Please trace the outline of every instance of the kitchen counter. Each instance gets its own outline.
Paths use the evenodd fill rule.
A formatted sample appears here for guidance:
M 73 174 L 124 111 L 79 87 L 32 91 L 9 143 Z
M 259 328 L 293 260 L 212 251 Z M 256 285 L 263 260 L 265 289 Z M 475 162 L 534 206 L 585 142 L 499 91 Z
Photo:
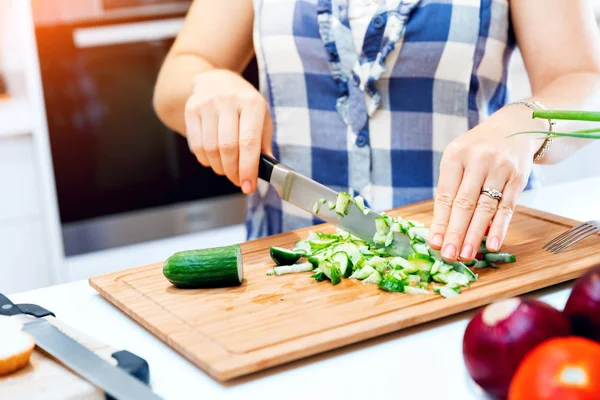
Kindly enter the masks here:
M 303 360 L 224 384 L 218 383 L 188 362 L 97 294 L 85 280 L 9 296 L 14 302 L 35 303 L 54 311 L 59 319 L 117 348 L 131 351 L 145 358 L 150 363 L 151 383 L 155 392 L 166 399 L 200 398 L 209 399 L 239 398 L 286 399 L 306 398 L 343 399 L 388 397 L 391 393 L 399 398 L 420 399 L 448 398 L 457 399 L 477 399 L 486 398 L 470 383 L 462 358 L 462 339 L 464 330 L 474 311 L 459 314 Z M 534 190 L 520 196 L 519 204 L 579 220 L 600 219 L 600 177 L 596 177 Z M 529 294 L 562 310 L 569 293 L 572 281 Z

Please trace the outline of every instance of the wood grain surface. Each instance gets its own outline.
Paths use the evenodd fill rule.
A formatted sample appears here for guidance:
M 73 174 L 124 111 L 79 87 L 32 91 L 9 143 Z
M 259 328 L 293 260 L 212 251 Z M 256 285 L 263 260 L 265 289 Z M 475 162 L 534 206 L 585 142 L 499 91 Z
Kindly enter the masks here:
M 219 382 L 228 380 L 388 333 L 485 305 L 500 299 L 522 294 L 573 279 L 581 275 L 591 266 L 600 263 L 600 236 L 594 236 L 580 242 L 557 256 L 542 250 L 542 244 L 579 222 L 520 206 L 515 213 L 503 250 L 517 255 L 517 263 L 501 265 L 500 269 L 477 269 L 480 278 L 458 296 L 448 299 L 436 295 L 408 295 L 381 291 L 376 285 L 345 279 L 335 287 L 327 281 L 316 282 L 306 273 L 266 277 L 266 271 L 274 266 L 268 252 L 269 246 L 292 247 L 297 240 L 306 237 L 309 231 L 334 232 L 336 227 L 325 224 L 242 243 L 245 280 L 241 286 L 233 288 L 184 290 L 175 288 L 162 276 L 162 262 L 89 279 L 91 286 L 117 307 Z M 390 215 L 414 219 L 430 224 L 432 216 L 432 203 L 428 201 L 389 211 Z

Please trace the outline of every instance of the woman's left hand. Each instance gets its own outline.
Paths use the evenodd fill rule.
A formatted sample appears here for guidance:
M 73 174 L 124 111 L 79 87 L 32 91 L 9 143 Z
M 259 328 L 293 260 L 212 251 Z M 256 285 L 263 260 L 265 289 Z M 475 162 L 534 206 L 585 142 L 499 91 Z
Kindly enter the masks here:
M 440 168 L 439 181 L 434 206 L 434 217 L 430 229 L 429 243 L 434 249 L 441 250 L 442 257 L 447 261 L 470 261 L 476 256 L 483 237 L 487 234 L 486 246 L 489 251 L 498 251 L 502 245 L 515 208 L 517 197 L 525 188 L 533 165 L 533 158 L 542 143 L 538 140 L 533 140 L 527 135 L 507 137 L 513 133 L 532 128 L 531 112 L 526 106 L 512 106 L 499 111 L 483 123 L 453 140 L 443 152 Z M 497 189 L 502 195 L 500 200 L 494 199 L 482 193 L 483 188 Z M 524 128 L 523 123 L 531 125 Z M 534 125 L 538 129 L 544 126 Z

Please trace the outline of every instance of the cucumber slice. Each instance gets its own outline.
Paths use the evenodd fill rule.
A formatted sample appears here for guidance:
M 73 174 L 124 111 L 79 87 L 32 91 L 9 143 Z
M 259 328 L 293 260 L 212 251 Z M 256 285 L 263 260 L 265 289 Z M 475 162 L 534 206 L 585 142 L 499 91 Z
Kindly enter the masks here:
M 484 260 L 477 260 L 473 266 L 473 268 L 487 268 L 491 266 L 492 265 L 488 262 Z
M 346 216 L 348 213 L 349 206 L 352 199 L 351 198 L 350 194 L 347 193 L 342 191 L 338 195 L 336 200 L 335 209 L 336 213 L 341 217 Z
M 428 283 L 431 282 L 431 275 L 429 272 L 423 271 L 419 271 L 417 274 L 418 277 L 419 275 L 420 281 Z
M 333 285 L 334 285 L 338 284 L 341 280 L 341 275 L 339 271 L 335 265 L 326 260 L 324 260 L 319 263 L 319 270 L 323 272 L 327 278 L 329 278 Z
M 366 265 L 366 266 L 355 272 L 351 277 L 355 277 L 354 278 L 359 280 L 363 280 L 369 277 L 372 273 L 373 273 L 377 271 L 371 266 L 370 265 Z
M 364 198 L 361 196 L 357 196 L 354 198 L 354 202 L 357 207 L 364 215 L 368 215 L 369 214 L 371 210 L 367 207 L 365 206 L 364 202 Z
M 460 261 L 456 261 L 451 263 L 450 263 L 455 271 L 465 275 L 468 279 L 469 281 L 473 281 L 477 280 L 477 275 L 473 273 L 470 269 L 461 262 Z
M 380 289 L 390 292 L 402 292 L 404 291 L 405 283 L 401 280 L 397 279 L 392 276 L 387 276 L 386 278 L 381 280 L 378 285 Z
M 337 242 L 339 240 L 331 238 L 333 239 L 322 239 L 310 240 L 309 242 L 311 246 L 311 249 L 323 249 Z
M 242 254 L 240 246 L 236 244 L 221 247 L 193 250 L 189 250 L 177 252 L 170 256 L 163 264 L 163 274 L 168 281 L 178 288 L 212 288 L 238 286 L 242 284 L 243 280 L 243 265 Z
M 438 260 L 436 260 L 433 264 L 430 271 L 430 274 L 432 275 L 437 274 L 442 264 L 442 262 Z
M 409 275 L 407 279 L 409 284 L 413 284 L 415 285 L 419 283 L 420 283 L 421 279 L 422 278 L 418 275 Z
M 469 281 L 466 275 L 459 273 L 455 271 L 451 271 L 446 273 L 439 273 L 433 276 L 433 280 L 439 283 L 450 284 L 454 284 L 464 286 L 469 286 Z
M 368 261 L 368 265 L 372 266 L 374 268 L 378 271 L 382 273 L 387 269 L 390 268 L 389 262 L 387 260 L 383 258 L 378 256 L 375 256 Z
M 440 295 L 441 295 L 446 298 L 451 298 L 459 295 L 460 292 L 458 292 L 453 288 L 446 286 L 442 287 L 439 290 Z
M 508 253 L 504 253 L 500 252 L 502 253 L 488 253 L 484 254 L 484 260 L 489 262 L 492 263 L 511 263 L 516 262 L 516 258 L 515 255 Z
M 413 264 L 407 260 L 401 257 L 394 257 L 389 260 L 390 265 L 395 269 L 401 269 L 408 273 L 410 272 L 414 272 L 418 271 L 418 268 Z
M 339 251 L 333 254 L 331 260 L 335 263 L 337 267 L 340 272 L 341 276 L 348 278 L 352 274 L 352 269 L 349 262 L 348 255 L 344 252 Z
M 298 241 L 294 244 L 294 252 L 300 253 L 298 252 L 303 251 L 305 256 L 311 255 L 311 247 L 309 241 L 305 239 Z
M 273 268 L 275 275 L 283 275 L 292 273 L 309 272 L 313 271 L 314 268 L 312 263 L 308 262 L 304 263 L 290 265 L 286 265 Z
M 390 224 L 388 223 L 388 219 L 384 216 L 380 216 L 375 218 L 376 231 L 379 233 L 387 234 L 390 228 Z
M 429 228 L 423 227 L 419 227 L 416 226 L 409 228 L 408 232 L 412 232 L 415 237 L 417 237 L 421 238 L 423 242 L 426 242 L 429 235 Z
M 319 201 L 318 201 L 314 203 L 312 210 L 313 214 L 318 214 L 320 210 L 322 203 Z
M 367 278 L 362 281 L 364 283 L 372 283 L 377 284 L 382 280 L 382 276 L 380 272 L 379 271 L 375 271 Z
M 423 271 L 430 272 L 432 267 L 434 263 L 430 256 L 424 254 L 418 253 L 413 253 L 408 256 L 408 261 L 416 267 L 418 268 L 418 271 Z
M 333 202 L 329 201 L 328 203 L 328 207 L 330 211 L 331 210 L 335 209 L 336 204 Z
M 323 272 L 319 271 L 310 277 L 314 278 L 314 279 L 319 282 L 324 280 L 327 279 L 327 278 Z
M 272 259 L 276 264 L 281 266 L 286 265 L 292 265 L 301 258 L 301 255 L 294 251 L 282 247 L 270 246 L 270 255 Z
M 405 286 L 404 289 L 404 293 L 412 295 L 425 294 L 430 294 L 433 293 L 428 290 L 422 288 L 407 286 Z
M 430 256 L 429 249 L 430 248 L 427 244 L 419 242 L 416 242 L 412 243 L 412 245 L 413 250 L 417 253 L 426 255 Z

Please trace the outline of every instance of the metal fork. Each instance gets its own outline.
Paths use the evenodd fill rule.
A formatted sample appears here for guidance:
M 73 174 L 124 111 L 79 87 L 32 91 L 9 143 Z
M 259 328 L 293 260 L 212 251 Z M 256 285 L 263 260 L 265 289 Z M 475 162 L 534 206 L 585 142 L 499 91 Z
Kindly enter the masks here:
M 595 221 L 591 220 L 582 223 L 564 232 L 544 245 L 543 248 L 552 253 L 557 254 L 574 244 L 600 231 L 600 221 Z

